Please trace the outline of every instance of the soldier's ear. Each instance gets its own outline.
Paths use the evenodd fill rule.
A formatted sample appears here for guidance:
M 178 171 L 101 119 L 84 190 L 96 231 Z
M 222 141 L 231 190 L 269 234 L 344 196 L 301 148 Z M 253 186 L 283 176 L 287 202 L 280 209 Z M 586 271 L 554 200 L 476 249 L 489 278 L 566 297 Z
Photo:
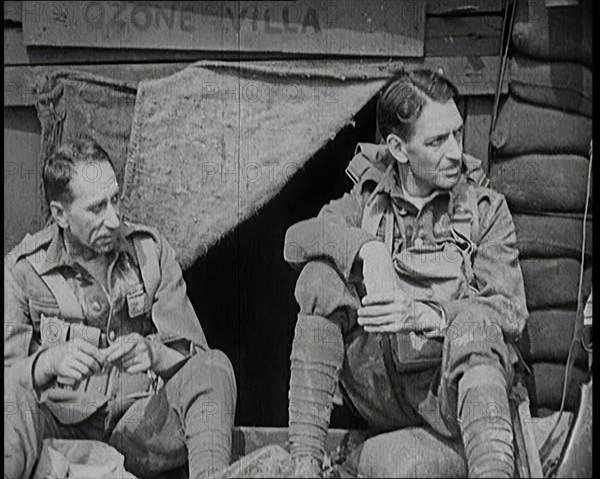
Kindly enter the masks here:
M 403 140 L 397 135 L 392 133 L 387 136 L 386 141 L 389 150 L 392 155 L 398 162 L 403 163 L 408 163 L 408 158 L 406 155 L 405 145 Z
M 50 205 L 50 210 L 53 218 L 56 223 L 63 229 L 67 229 L 68 225 L 68 221 L 66 213 L 66 209 L 62 203 L 58 201 L 51 201 L 49 207 Z

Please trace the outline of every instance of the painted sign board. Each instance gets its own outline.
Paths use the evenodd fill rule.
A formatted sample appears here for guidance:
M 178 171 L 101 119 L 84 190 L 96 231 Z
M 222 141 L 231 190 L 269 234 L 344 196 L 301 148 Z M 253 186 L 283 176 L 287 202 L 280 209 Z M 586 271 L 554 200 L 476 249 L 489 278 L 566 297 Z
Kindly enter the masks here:
M 43 46 L 224 51 L 267 51 L 293 53 L 418 57 L 424 56 L 425 12 L 426 2 L 422 0 L 375 0 L 366 2 L 361 0 L 298 0 L 294 1 L 152 1 L 124 2 L 70 1 L 58 2 L 24 1 L 22 7 L 24 41 L 26 46 Z

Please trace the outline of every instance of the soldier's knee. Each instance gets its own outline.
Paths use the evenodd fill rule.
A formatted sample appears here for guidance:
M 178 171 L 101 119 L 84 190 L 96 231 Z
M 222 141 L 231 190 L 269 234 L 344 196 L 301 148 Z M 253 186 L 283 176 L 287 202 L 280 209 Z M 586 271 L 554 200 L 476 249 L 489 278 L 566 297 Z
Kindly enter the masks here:
M 5 406 L 8 400 L 8 402 L 30 403 L 32 405 L 37 402 L 36 399 L 36 394 L 34 390 L 24 384 L 23 377 L 28 372 L 21 371 L 17 371 L 13 368 L 5 369 L 4 388 L 4 396 Z
M 214 388 L 217 384 L 231 391 L 235 397 L 236 385 L 234 370 L 231 362 L 227 355 L 221 351 L 216 349 L 211 350 L 196 354 L 188 360 L 187 368 L 190 373 L 189 380 L 195 385 L 200 388 L 205 388 L 208 380 Z M 206 374 L 198 374 L 203 371 Z
M 502 331 L 498 325 L 490 321 L 485 320 L 465 319 L 457 319 L 446 329 L 445 341 L 451 361 L 458 360 L 462 363 L 467 356 L 476 356 L 493 360 L 498 360 L 504 364 L 508 355 L 508 351 Z
M 343 295 L 346 285 L 343 279 L 333 266 L 323 261 L 313 261 L 306 264 L 302 270 L 296 283 L 295 296 L 297 302 L 300 307 L 301 313 L 327 317 L 338 307 L 337 300 Z

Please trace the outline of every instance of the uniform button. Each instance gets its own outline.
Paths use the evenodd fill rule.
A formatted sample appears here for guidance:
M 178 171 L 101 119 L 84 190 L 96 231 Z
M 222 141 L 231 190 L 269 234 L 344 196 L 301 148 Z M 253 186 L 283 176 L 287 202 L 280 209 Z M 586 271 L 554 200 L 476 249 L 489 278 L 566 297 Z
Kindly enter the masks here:
M 114 341 L 116 337 L 116 334 L 114 330 L 111 330 L 108 337 L 110 341 Z
M 102 309 L 102 305 L 97 301 L 93 301 L 91 304 L 92 309 L 96 312 L 100 312 Z
M 415 246 L 419 247 L 423 246 L 424 243 L 422 238 L 418 237 L 420 238 L 416 238 L 414 244 Z
M 432 297 L 433 299 L 434 293 L 434 292 L 430 289 L 426 291 L 426 296 L 431 299 Z

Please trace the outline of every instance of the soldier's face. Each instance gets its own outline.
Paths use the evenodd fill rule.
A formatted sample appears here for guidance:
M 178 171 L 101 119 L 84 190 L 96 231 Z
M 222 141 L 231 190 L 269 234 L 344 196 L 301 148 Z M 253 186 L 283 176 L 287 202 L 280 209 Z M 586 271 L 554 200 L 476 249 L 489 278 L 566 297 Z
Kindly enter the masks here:
M 463 122 L 454 100 L 443 103 L 429 101 L 425 104 L 414 126 L 414 133 L 410 141 L 404 143 L 404 150 L 413 175 L 423 191 L 438 189 L 450 189 L 458 182 L 461 172 L 463 149 Z
M 76 165 L 76 173 L 70 185 L 73 196 L 72 202 L 66 206 L 64 215 L 71 238 L 77 242 L 82 247 L 97 253 L 106 253 L 112 251 L 115 246 L 120 225 L 119 196 L 119 189 L 114 170 L 108 162 L 81 162 Z

